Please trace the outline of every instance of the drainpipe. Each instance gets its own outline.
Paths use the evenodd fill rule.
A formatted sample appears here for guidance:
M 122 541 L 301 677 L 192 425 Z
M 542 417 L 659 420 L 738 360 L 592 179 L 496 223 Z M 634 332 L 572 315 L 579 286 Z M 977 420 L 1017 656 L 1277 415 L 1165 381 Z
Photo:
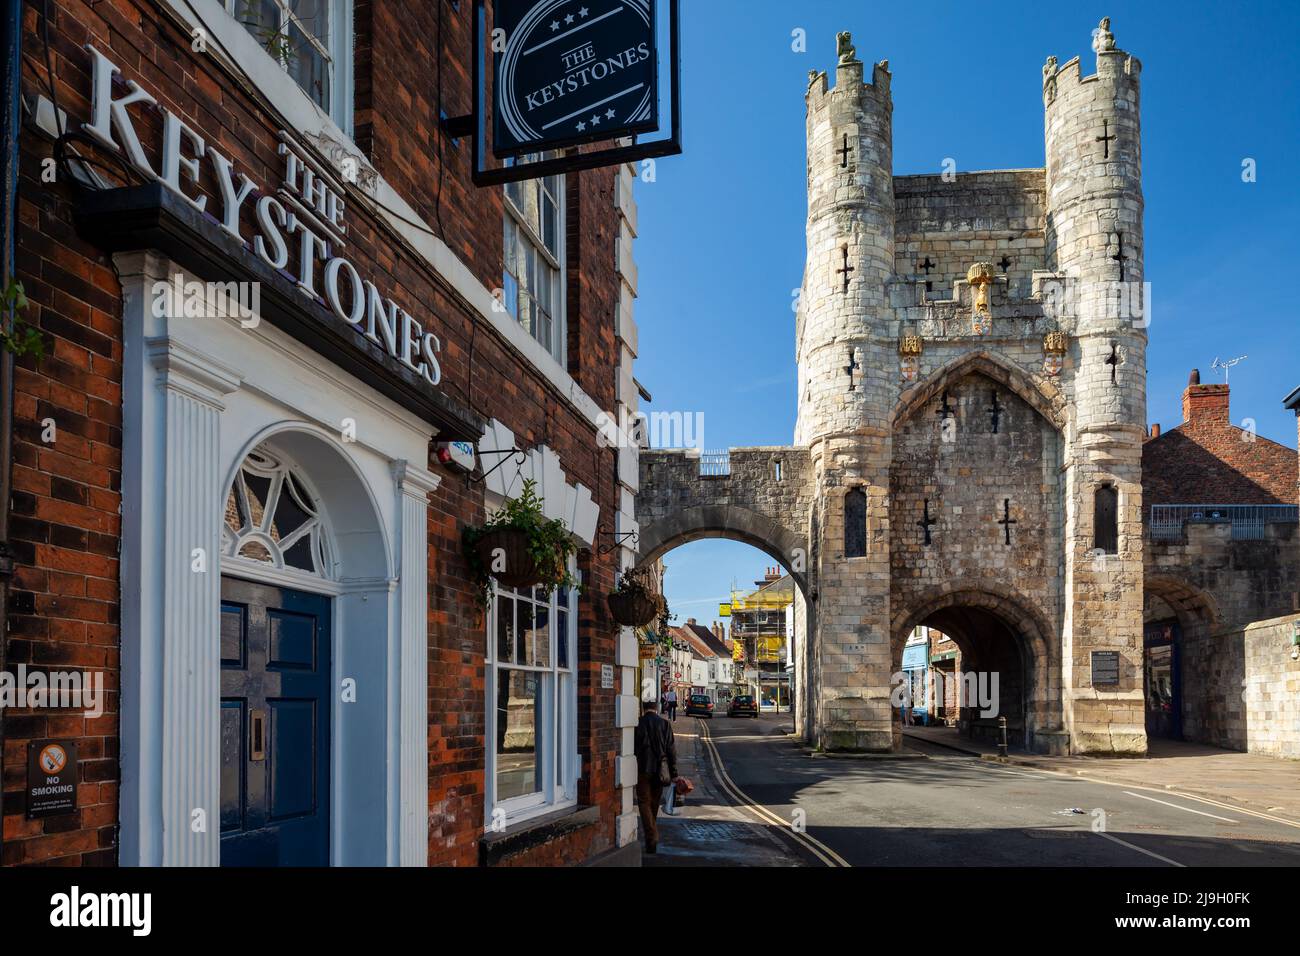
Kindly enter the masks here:
M 2 266 L 3 288 L 7 288 L 15 270 L 15 244 L 19 155 L 22 0 L 4 0 L 4 9 L 0 17 L 0 40 L 6 65 L 0 97 L 5 109 L 0 125 L 0 227 L 3 231 Z M 13 431 L 14 356 L 7 349 L 0 349 L 0 672 L 5 669 L 8 632 L 7 612 L 10 580 L 15 569 L 9 545 L 9 524 Z M 0 779 L 2 779 L 4 743 L 4 711 L 0 707 Z M 0 859 L 3 859 L 3 790 L 0 786 Z M 3 315 L 6 326 L 11 325 L 12 315 Z

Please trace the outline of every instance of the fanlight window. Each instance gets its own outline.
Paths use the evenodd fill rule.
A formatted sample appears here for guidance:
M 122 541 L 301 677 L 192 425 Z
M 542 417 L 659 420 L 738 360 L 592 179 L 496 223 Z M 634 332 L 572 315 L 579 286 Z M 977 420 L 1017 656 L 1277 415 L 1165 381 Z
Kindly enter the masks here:
M 222 533 L 223 555 L 265 563 L 279 569 L 290 569 L 327 577 L 332 577 L 333 562 L 316 498 L 309 492 L 303 479 L 285 462 L 262 447 L 249 454 L 237 474 L 227 498 Z

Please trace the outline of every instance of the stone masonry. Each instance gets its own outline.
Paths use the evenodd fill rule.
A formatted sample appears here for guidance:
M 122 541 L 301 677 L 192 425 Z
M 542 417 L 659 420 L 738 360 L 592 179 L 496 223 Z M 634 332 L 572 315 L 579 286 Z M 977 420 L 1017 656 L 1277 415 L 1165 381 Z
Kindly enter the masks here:
M 1084 77 L 1079 59 L 1043 67 L 1046 168 L 895 176 L 892 161 L 892 76 L 886 60 L 865 67 L 847 34 L 839 34 L 835 74 L 810 73 L 807 101 L 807 258 L 797 317 L 798 414 L 793 448 L 734 451 L 731 477 L 701 477 L 683 452 L 643 453 L 638 507 L 643 561 L 703 534 L 736 532 L 797 571 L 796 611 L 807 617 L 796 718 L 807 739 L 827 749 L 886 751 L 900 746 L 889 700 L 907 632 L 916 625 L 967 613 L 979 624 L 952 634 L 974 665 L 1008 669 L 1008 720 L 1031 748 L 1049 752 L 1142 753 L 1146 750 L 1142 689 L 1143 569 L 1141 457 L 1145 430 L 1146 351 L 1138 60 L 1117 48 L 1107 19 L 1093 33 L 1096 73 Z M 1118 654 L 1118 681 L 1092 685 L 1093 656 Z M 781 487 L 771 480 L 776 458 L 784 460 Z

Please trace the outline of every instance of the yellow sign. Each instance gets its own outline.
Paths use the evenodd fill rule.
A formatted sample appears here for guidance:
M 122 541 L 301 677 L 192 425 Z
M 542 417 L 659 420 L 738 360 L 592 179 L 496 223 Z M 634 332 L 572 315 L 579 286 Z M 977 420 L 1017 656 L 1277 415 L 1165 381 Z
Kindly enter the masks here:
M 730 617 L 732 612 L 732 605 L 729 603 L 723 603 L 719 605 L 719 616 L 724 617 Z

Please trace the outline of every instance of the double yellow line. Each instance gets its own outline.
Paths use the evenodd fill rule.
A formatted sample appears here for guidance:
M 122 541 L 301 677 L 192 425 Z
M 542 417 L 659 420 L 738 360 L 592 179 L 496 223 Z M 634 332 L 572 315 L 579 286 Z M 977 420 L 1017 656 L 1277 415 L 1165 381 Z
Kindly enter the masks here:
M 850 867 L 851 865 L 828 846 L 805 832 L 796 831 L 792 822 L 784 819 L 766 807 L 754 801 L 730 778 L 705 721 L 697 720 L 712 767 L 723 790 L 733 802 L 751 812 L 764 824 L 773 826 L 807 850 L 828 867 Z

